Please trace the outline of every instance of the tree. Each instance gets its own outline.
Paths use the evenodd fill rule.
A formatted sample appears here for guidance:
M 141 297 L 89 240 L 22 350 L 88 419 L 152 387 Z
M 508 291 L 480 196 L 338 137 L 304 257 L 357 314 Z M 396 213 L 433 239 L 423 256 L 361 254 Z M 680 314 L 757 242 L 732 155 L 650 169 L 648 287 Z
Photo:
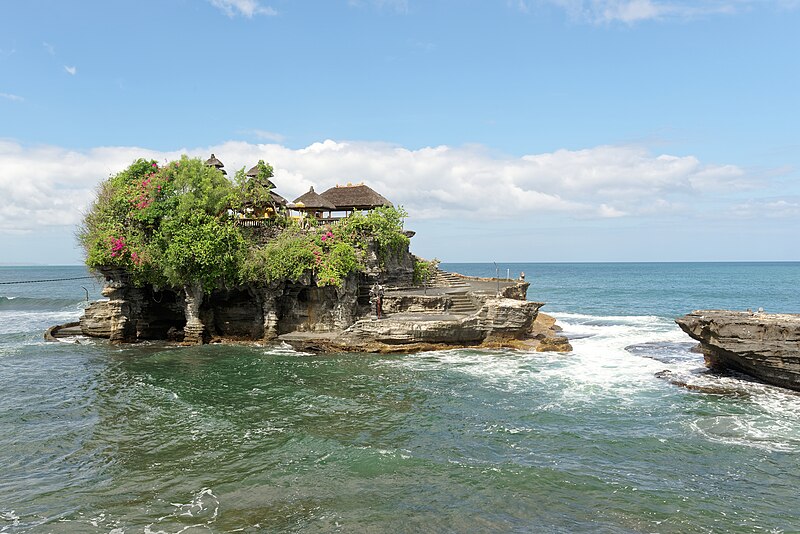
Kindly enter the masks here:
M 237 171 L 235 177 L 238 192 L 236 206 L 238 209 L 248 206 L 262 212 L 268 208 L 276 208 L 272 194 L 275 185 L 271 180 L 274 175 L 272 166 L 266 163 L 262 160 L 259 160 L 256 166 L 257 172 L 253 175 L 247 175 L 243 168 Z

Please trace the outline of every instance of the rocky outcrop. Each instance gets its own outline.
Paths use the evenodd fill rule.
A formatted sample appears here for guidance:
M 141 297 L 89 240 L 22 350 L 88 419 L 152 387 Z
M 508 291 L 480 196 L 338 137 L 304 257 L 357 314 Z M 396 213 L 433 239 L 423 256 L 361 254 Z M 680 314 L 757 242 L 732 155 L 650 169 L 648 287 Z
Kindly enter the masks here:
M 109 301 L 94 301 L 84 311 L 79 323 L 82 334 L 89 336 L 94 337 L 111 338 L 112 312 L 109 305 Z
M 337 286 L 319 286 L 311 273 L 305 273 L 300 279 L 246 284 L 234 287 L 219 287 L 207 292 L 199 284 L 188 284 L 180 288 L 135 287 L 121 270 L 102 271 L 107 280 L 103 293 L 109 299 L 89 305 L 81 321 L 83 335 L 108 338 L 115 343 L 151 339 L 161 339 L 192 344 L 232 341 L 286 341 L 304 349 L 376 352 L 407 352 L 467 346 L 515 347 L 527 350 L 572 350 L 566 340 L 554 334 L 552 324 L 544 326 L 537 320 L 540 303 L 526 301 L 528 282 L 472 278 L 448 272 L 444 283 L 421 288 L 413 284 L 414 257 L 407 249 L 387 258 L 379 258 L 372 246 L 367 252 L 366 271 L 349 275 Z M 385 288 L 382 319 L 377 319 L 368 295 L 369 289 L 377 281 Z
M 112 343 L 117 343 L 133 341 L 137 339 L 137 318 L 141 316 L 143 296 L 141 290 L 132 285 L 127 274 L 121 270 L 108 270 L 103 273 L 107 279 L 101 295 L 108 298 L 107 305 L 108 314 L 110 319 L 108 327 L 109 333 L 109 338 Z
M 536 342 L 533 349 L 539 352 L 570 352 L 574 349 L 569 342 L 568 338 L 560 334 L 562 330 L 556 323 L 555 318 L 540 312 L 533 323 L 529 337 Z
M 384 297 L 383 308 L 384 312 L 389 314 L 393 313 L 408 312 L 413 313 L 440 312 L 444 313 L 452 306 L 452 298 L 449 294 L 431 295 L 409 294 L 389 294 Z
M 379 320 L 372 317 L 361 319 L 340 334 L 333 336 L 314 336 L 290 334 L 279 338 L 302 349 L 321 350 L 336 350 L 352 352 L 408 352 L 470 346 L 484 346 L 488 347 L 513 346 L 513 341 L 527 339 L 542 303 L 503 298 L 491 298 L 484 301 L 482 307 L 473 314 L 449 314 L 421 312 L 416 313 L 406 312 L 391 314 Z
M 675 320 L 681 329 L 694 339 L 700 342 L 706 363 L 711 368 L 717 370 L 731 369 L 745 373 L 770 384 L 800 390 L 800 315 L 755 313 L 718 310 L 702 310 L 693 312 Z

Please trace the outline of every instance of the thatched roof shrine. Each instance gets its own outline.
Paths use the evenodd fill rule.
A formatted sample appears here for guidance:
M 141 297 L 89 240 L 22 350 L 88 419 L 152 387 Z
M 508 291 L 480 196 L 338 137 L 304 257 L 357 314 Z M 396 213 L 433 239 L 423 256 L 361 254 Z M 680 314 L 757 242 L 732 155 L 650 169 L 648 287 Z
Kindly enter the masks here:
M 294 200 L 295 209 L 316 210 L 332 211 L 337 209 L 336 205 L 315 192 L 312 185 L 307 193 L 304 194 Z M 302 207 L 298 206 L 302 203 Z
M 225 170 L 223 170 L 224 164 L 212 153 L 209 159 L 205 161 L 205 165 L 208 166 L 213 167 L 219 170 L 224 174 L 227 174 Z
M 285 206 L 288 204 L 288 200 L 273 191 L 269 193 L 271 197 L 273 202 L 280 205 Z
M 366 210 L 382 206 L 393 206 L 390 201 L 366 185 L 362 184 L 353 185 L 349 184 L 344 186 L 337 185 L 320 194 L 322 198 L 334 204 L 337 211 Z
M 255 179 L 258 178 L 259 170 L 258 164 L 247 171 L 246 176 L 249 178 Z M 267 178 L 267 186 L 273 188 L 275 187 L 275 184 L 270 180 L 272 179 Z

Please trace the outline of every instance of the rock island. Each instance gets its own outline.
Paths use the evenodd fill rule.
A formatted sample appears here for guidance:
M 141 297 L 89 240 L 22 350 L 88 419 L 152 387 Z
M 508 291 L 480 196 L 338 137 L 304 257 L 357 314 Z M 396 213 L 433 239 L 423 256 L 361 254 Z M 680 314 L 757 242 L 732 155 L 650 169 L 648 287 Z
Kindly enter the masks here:
M 275 190 L 272 167 L 262 161 L 248 171 L 240 169 L 230 181 L 220 161 L 213 155 L 205 162 L 187 157 L 161 165 L 154 161 L 139 160 L 101 184 L 96 199 L 79 232 L 88 266 L 105 279 L 104 300 L 89 305 L 77 326 L 83 335 L 108 338 L 113 344 L 158 338 L 182 343 L 284 341 L 299 348 L 328 351 L 403 352 L 469 346 L 525 348 L 535 350 L 567 351 L 572 349 L 551 318 L 539 313 L 542 303 L 527 301 L 527 281 L 472 278 L 439 270 L 437 260 L 427 261 L 408 252 L 412 232 L 404 229 L 405 212 L 365 184 L 337 185 L 321 193 L 311 190 L 290 203 Z M 58 337 L 58 326 L 48 333 Z

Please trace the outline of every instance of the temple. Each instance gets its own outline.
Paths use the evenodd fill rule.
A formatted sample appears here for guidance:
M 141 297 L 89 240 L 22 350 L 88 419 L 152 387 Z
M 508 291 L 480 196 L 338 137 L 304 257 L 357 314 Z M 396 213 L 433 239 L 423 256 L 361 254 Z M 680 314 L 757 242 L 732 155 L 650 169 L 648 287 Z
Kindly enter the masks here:
M 312 218 L 324 223 L 330 223 L 345 217 L 356 211 L 367 211 L 380 207 L 393 207 L 392 203 L 382 195 L 363 183 L 341 185 L 337 184 L 320 194 L 315 191 L 313 185 L 307 192 L 291 202 L 275 191 L 276 186 L 272 179 L 272 168 L 261 161 L 245 173 L 246 186 L 250 192 L 257 189 L 268 193 L 264 195 L 251 194 L 241 205 L 230 209 L 239 226 L 252 227 L 268 225 L 280 214 L 287 215 L 291 218 L 302 222 Z M 223 163 L 212 153 L 209 159 L 205 161 L 205 165 L 216 168 L 226 175 Z

